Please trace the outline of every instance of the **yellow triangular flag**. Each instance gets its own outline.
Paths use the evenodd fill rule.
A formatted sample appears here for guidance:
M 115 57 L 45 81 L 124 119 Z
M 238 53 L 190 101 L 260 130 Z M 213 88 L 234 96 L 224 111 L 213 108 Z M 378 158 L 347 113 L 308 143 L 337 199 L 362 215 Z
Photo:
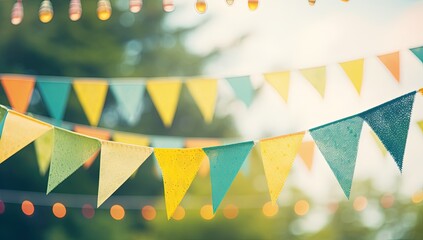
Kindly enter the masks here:
M 97 126 L 101 116 L 108 89 L 108 82 L 104 80 L 90 80 L 78 79 L 73 82 L 73 86 L 76 94 L 87 117 L 89 122 L 93 126 Z
M 98 199 L 97 206 L 99 206 L 111 196 L 146 160 L 152 153 L 153 149 L 149 147 L 139 146 L 107 141 L 103 141 L 101 146 L 100 167 L 99 180 Z
M 299 70 L 302 74 L 312 85 L 320 94 L 323 98 L 324 97 L 326 84 L 326 68 L 324 65 L 323 67 L 319 67 L 306 69 Z
M 342 63 L 340 63 L 340 65 L 343 69 L 356 89 L 360 95 L 363 78 L 364 63 L 364 59 L 360 59 L 356 60 Z
M 47 171 L 50 164 L 51 157 L 54 140 L 54 132 L 55 131 L 51 130 L 46 133 L 34 141 L 35 150 L 40 173 L 43 177 L 45 175 Z
M 301 145 L 303 137 L 305 132 L 273 138 L 260 141 L 260 146 L 261 154 L 270 195 L 272 203 L 275 203 L 282 189 L 290 171 L 293 163 Z
M 373 138 L 379 149 L 384 157 L 386 157 L 387 153 L 387 149 L 386 148 L 377 135 L 374 131 L 370 131 Z
M 217 94 L 217 79 L 207 78 L 200 78 L 196 79 L 191 79 L 186 81 L 186 85 L 194 100 L 199 108 L 202 115 L 206 123 L 210 123 L 212 122 L 215 109 Z
M 115 132 L 113 136 L 113 140 L 118 142 L 136 145 L 143 146 L 149 146 L 150 141 L 148 137 L 140 135 L 134 134 L 125 133 L 119 132 Z
M 0 141 L 0 163 L 4 162 L 4 161 L 17 152 L 29 144 L 52 128 L 52 126 L 27 116 L 23 115 L 12 110 L 9 110 L 6 118 L 2 134 Z
M 267 82 L 274 88 L 285 101 L 286 103 L 288 100 L 288 96 L 290 81 L 290 72 L 277 72 L 273 73 L 268 73 L 264 74 L 264 77 Z
M 418 121 L 417 123 L 422 132 L 423 132 L 423 119 L 422 121 Z
M 185 195 L 196 175 L 200 167 L 202 161 L 208 157 L 201 148 L 187 149 L 171 149 L 155 148 L 154 153 L 162 172 L 164 187 L 164 193 L 168 220 L 172 217 L 177 207 L 180 203 Z
M 147 89 L 154 104 L 163 122 L 166 127 L 170 127 L 172 124 L 177 107 L 179 99 L 182 81 L 179 78 L 174 80 L 153 80 L 147 82 Z

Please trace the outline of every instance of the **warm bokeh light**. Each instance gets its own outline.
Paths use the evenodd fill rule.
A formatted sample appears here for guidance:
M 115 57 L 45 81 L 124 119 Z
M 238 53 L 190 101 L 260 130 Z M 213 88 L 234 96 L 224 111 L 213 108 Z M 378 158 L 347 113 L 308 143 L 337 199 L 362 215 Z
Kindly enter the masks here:
M 110 215 L 111 215 L 113 219 L 117 220 L 121 220 L 123 219 L 125 215 L 125 211 L 123 207 L 120 205 L 113 205 L 110 210 Z
M 232 6 L 234 4 L 234 0 L 226 0 L 227 5 Z
M 142 208 L 141 213 L 144 219 L 150 221 L 155 219 L 157 213 L 156 212 L 155 208 L 153 206 L 147 205 Z
M 259 4 L 259 0 L 248 0 L 248 6 L 251 11 L 253 11 L 257 9 Z
M 419 89 L 419 93 L 423 95 L 423 88 L 421 89 Z
M 343 2 L 349 2 L 349 0 L 340 0 Z
M 309 205 L 308 201 L 304 200 L 301 200 L 297 201 L 294 207 L 294 210 L 297 215 L 302 216 L 306 215 L 308 213 L 309 209 Z
M 337 211 L 339 207 L 339 203 L 335 202 L 331 202 L 333 203 L 329 203 L 328 206 L 329 212 L 333 214 L 337 212 L 335 211 Z
M 172 217 L 174 220 L 178 220 L 178 221 L 183 219 L 185 216 L 185 209 L 183 207 L 179 206 L 178 206 L 175 211 Z
M 357 197 L 354 201 L 353 206 L 355 210 L 361 212 L 359 211 L 363 211 L 366 208 L 368 203 L 367 198 L 363 196 L 361 196 Z
M 213 210 L 212 205 L 208 204 L 201 207 L 200 212 L 201 217 L 206 220 L 210 220 L 214 218 Z
M 421 203 L 423 200 L 423 192 L 419 192 L 415 193 L 412 197 L 412 202 L 416 204 Z
M 139 11 L 141 10 L 143 5 L 143 1 L 141 0 L 130 0 L 129 3 L 129 8 L 130 12 L 135 13 L 141 12 Z
M 11 22 L 13 25 L 17 25 L 21 23 L 23 19 L 24 14 L 23 7 L 21 0 L 18 0 L 14 5 L 12 9 L 11 18 Z
M 52 208 L 53 214 L 58 218 L 62 218 L 66 216 L 66 207 L 61 203 L 55 203 Z
M 39 11 L 39 18 L 42 23 L 47 23 L 51 21 L 54 15 L 53 8 L 51 2 L 48 0 L 44 0 L 41 4 Z
M 5 206 L 4 202 L 0 200 L 0 214 L 3 214 L 5 211 Z
M 34 206 L 31 201 L 26 200 L 24 202 L 23 200 L 21 207 L 22 211 L 25 215 L 29 216 L 33 215 L 35 208 L 34 210 Z
M 314 6 L 316 1 L 317 0 L 309 0 L 309 4 L 310 6 Z
M 163 0 L 163 10 L 166 12 L 170 12 L 174 11 L 175 8 L 173 0 Z
M 84 204 L 81 211 L 83 216 L 88 219 L 89 219 L 93 218 L 95 214 L 95 210 L 92 205 L 88 204 Z
M 380 204 L 381 204 L 383 208 L 391 208 L 393 205 L 395 201 L 395 200 L 394 196 L 389 194 L 386 194 L 382 196 L 380 200 Z
M 278 212 L 279 208 L 277 204 L 273 204 L 270 200 L 269 202 L 265 203 L 262 208 L 262 211 L 265 216 L 271 218 L 269 217 L 274 217 Z
M 223 215 L 228 219 L 235 219 L 238 215 L 239 211 L 238 207 L 232 204 L 228 204 L 223 210 Z
M 205 0 L 197 0 L 197 3 L 196 1 L 195 7 L 198 13 L 202 14 L 206 12 L 207 8 L 207 4 L 206 4 Z
M 76 21 L 80 19 L 82 14 L 82 6 L 80 0 L 72 0 L 70 1 L 69 12 L 69 17 L 72 21 Z
M 97 15 L 99 19 L 103 21 L 107 20 L 111 17 L 112 11 L 111 5 L 109 0 L 99 0 L 97 6 Z

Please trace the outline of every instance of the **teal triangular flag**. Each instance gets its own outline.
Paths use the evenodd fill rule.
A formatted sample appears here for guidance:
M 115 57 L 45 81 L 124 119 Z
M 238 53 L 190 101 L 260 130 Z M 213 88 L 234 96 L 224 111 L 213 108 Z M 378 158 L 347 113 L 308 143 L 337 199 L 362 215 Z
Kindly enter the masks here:
M 235 93 L 236 97 L 243 101 L 245 103 L 247 107 L 250 106 L 253 100 L 254 94 L 254 90 L 249 76 L 242 76 L 240 77 L 233 77 L 227 78 L 227 80 L 233 89 Z
M 210 164 L 210 172 L 212 192 L 213 212 L 217 212 L 216 211 L 221 202 L 236 176 L 254 144 L 253 140 L 248 142 L 245 142 L 228 145 L 218 146 L 214 147 L 202 148 L 209 158 Z
M 133 83 L 129 83 L 127 82 L 123 83 L 117 82 L 111 82 L 110 85 L 111 90 L 115 97 L 119 107 L 119 110 L 121 113 L 129 123 L 135 123 L 138 119 L 140 115 L 143 101 L 142 100 L 144 95 L 145 89 L 145 84 L 139 82 Z
M 310 130 L 310 133 L 323 156 L 334 173 L 347 198 L 349 199 L 356 161 L 358 147 L 363 121 L 360 117 L 355 116 L 321 126 Z
M 360 115 L 368 124 L 373 130 L 390 153 L 401 171 L 402 171 L 403 158 L 407 139 L 410 121 L 415 95 L 416 92 L 413 92 L 392 100 L 362 113 Z
M 418 48 L 414 48 L 410 49 L 421 62 L 423 62 L 423 47 L 416 47 Z
M 70 91 L 71 83 L 70 79 L 66 79 L 60 78 L 60 80 L 52 77 L 37 77 L 37 86 L 40 91 L 41 95 L 46 106 L 51 116 L 58 121 L 62 120 L 64 115 L 66 106 Z
M 3 129 L 7 114 L 8 113 L 7 110 L 1 107 L 0 108 L 0 139 L 2 134 Z

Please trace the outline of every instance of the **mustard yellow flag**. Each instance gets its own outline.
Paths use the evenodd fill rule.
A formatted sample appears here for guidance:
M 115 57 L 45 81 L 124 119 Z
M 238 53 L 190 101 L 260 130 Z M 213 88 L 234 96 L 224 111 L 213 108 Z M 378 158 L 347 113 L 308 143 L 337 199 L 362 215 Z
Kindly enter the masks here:
M 179 100 L 181 88 L 182 83 L 180 79 L 173 80 L 153 80 L 147 82 L 147 89 L 153 102 L 153 103 L 157 110 L 161 118 L 163 123 L 166 127 L 170 127 L 172 124 Z
M 273 73 L 268 73 L 264 74 L 264 77 L 267 82 L 274 88 L 285 101 L 286 102 L 288 101 L 288 97 L 290 81 L 290 72 L 277 72 Z
M 79 79 L 73 82 L 73 86 L 77 96 L 86 115 L 91 126 L 97 126 L 99 122 L 102 112 L 107 93 L 108 87 L 108 81 L 104 80 Z
M 195 177 L 200 167 L 202 161 L 207 158 L 207 156 L 202 149 L 198 148 L 184 149 L 173 149 L 155 148 L 154 153 L 157 160 L 162 171 L 164 186 L 164 192 L 167 214 L 167 218 L 170 219 L 173 215 L 176 209 L 182 200 Z
M 207 78 L 199 78 L 197 79 L 191 79 L 186 81 L 186 85 L 189 91 L 197 105 L 206 123 L 211 123 L 213 119 L 215 109 L 217 94 L 217 79 Z
M 52 126 L 27 116 L 21 114 L 12 110 L 9 110 L 5 121 L 3 130 L 2 135 L 0 141 L 0 164 L 6 160 L 20 150 L 29 144 L 52 128 Z
M 51 130 L 44 134 L 34 141 L 35 150 L 40 173 L 43 177 L 45 175 L 47 171 L 50 164 L 51 157 L 54 140 L 54 132 L 55 131 Z
M 261 154 L 270 195 L 272 203 L 275 203 L 282 189 L 290 171 L 293 163 L 301 145 L 303 137 L 305 132 L 298 133 L 264 140 L 260 140 L 260 146 Z
M 322 97 L 324 97 L 326 84 L 326 68 L 324 65 L 323 67 L 309 68 L 300 70 L 301 74 L 310 82 L 315 89 L 319 92 Z
M 101 147 L 100 166 L 98 196 L 97 207 L 103 203 L 138 169 L 152 153 L 153 149 L 149 147 L 126 144 L 108 141 L 102 141 Z
M 140 135 L 134 134 L 125 133 L 119 132 L 115 132 L 113 135 L 113 140 L 118 142 L 136 145 L 143 146 L 149 146 L 150 141 L 148 137 Z
M 422 132 L 423 132 L 423 121 L 418 121 L 418 123 L 417 123 Z
M 340 63 L 340 67 L 341 66 L 359 94 L 360 94 L 363 79 L 364 63 L 364 59 L 359 59 L 357 60 L 350 61 L 348 62 Z

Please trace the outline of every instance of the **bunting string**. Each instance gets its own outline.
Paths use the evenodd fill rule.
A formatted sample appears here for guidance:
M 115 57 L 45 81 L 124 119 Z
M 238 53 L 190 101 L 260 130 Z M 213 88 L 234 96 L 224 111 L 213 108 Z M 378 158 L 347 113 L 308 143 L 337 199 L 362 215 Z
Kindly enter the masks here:
M 131 124 L 139 118 L 145 92 L 149 95 L 165 127 L 171 127 L 176 113 L 182 86 L 186 86 L 201 115 L 206 123 L 212 123 L 219 94 L 218 81 L 226 81 L 231 89 L 235 97 L 244 103 L 247 108 L 254 102 L 256 88 L 252 85 L 252 75 L 239 76 L 217 77 L 204 76 L 198 77 L 134 78 L 130 79 L 114 78 L 107 79 L 91 78 L 81 78 L 0 74 L 0 81 L 11 107 L 18 112 L 23 113 L 27 111 L 34 89 L 38 89 L 49 114 L 57 122 L 62 122 L 70 93 L 73 89 L 91 126 L 97 126 L 102 115 L 107 94 L 109 90 L 118 104 L 120 113 Z M 278 72 L 263 73 L 264 84 L 269 84 L 286 104 L 289 100 L 291 74 L 295 69 Z M 351 82 L 351 86 L 360 94 L 363 82 L 365 58 L 339 63 L 340 67 Z M 325 96 L 327 79 L 326 66 L 321 66 L 298 70 L 306 81 L 312 86 L 321 97 Z M 399 84 L 401 80 L 400 51 L 376 56 L 392 76 L 393 80 Z M 423 63 L 423 47 L 409 49 Z M 128 94 L 132 95 L 129 99 Z
M 104 202 L 153 154 L 157 160 L 163 174 L 164 194 L 168 219 L 172 217 L 196 176 L 203 161 L 209 160 L 211 168 L 211 175 L 213 213 L 217 209 L 255 143 L 259 143 L 271 200 L 275 201 L 281 192 L 295 157 L 301 150 L 303 137 L 306 131 L 255 141 L 239 142 L 227 145 L 219 145 L 211 147 L 181 148 L 154 148 L 133 144 L 115 142 L 63 129 L 1 106 L 0 111 L 1 121 L 3 125 L 0 141 L 0 163 L 4 162 L 11 156 L 24 147 L 34 141 L 42 138 L 45 145 L 50 146 L 51 155 L 43 158 L 50 158 L 50 166 L 47 193 L 52 191 L 91 158 L 100 154 L 100 172 L 97 202 L 99 207 Z M 347 198 L 349 198 L 354 172 L 359 142 L 363 123 L 367 123 L 375 133 L 401 170 L 416 91 L 409 93 L 357 114 L 310 129 L 310 134 L 337 179 Z M 421 88 L 418 93 L 423 93 Z

